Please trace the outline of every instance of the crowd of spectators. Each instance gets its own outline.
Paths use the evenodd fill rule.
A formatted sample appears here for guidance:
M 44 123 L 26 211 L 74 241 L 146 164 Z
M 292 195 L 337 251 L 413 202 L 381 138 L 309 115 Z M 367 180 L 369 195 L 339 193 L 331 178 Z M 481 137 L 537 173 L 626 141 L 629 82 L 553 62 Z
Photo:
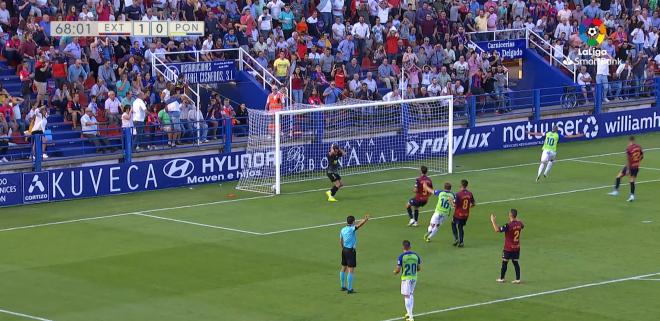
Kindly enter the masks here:
M 479 95 L 479 101 L 497 100 L 507 93 L 507 69 L 497 52 L 482 52 L 469 41 L 520 36 L 521 32 L 495 32 L 508 29 L 529 29 L 547 41 L 558 61 L 581 58 L 579 49 L 588 49 L 579 36 L 579 26 L 586 19 L 599 18 L 607 28 L 607 38 L 599 47 L 609 53 L 607 59 L 625 62 L 621 65 L 606 63 L 580 68 L 577 80 L 579 84 L 603 83 L 606 100 L 614 97 L 630 83 L 638 87 L 633 93 L 640 94 L 645 82 L 653 78 L 660 23 L 656 1 L 622 0 L 595 2 L 552 0 L 438 0 L 290 0 L 114 0 L 16 0 L 0 2 L 1 50 L 9 64 L 17 68 L 24 102 L 16 102 L 5 92 L 0 120 L 0 144 L 9 131 L 29 131 L 34 108 L 48 105 L 47 111 L 64 115 L 75 128 L 91 131 L 91 140 L 101 145 L 90 125 L 105 123 L 136 127 L 136 148 L 154 148 L 147 138 L 159 131 L 166 132 L 169 146 L 175 146 L 184 138 L 203 133 L 201 141 L 218 137 L 222 126 L 228 122 L 245 125 L 246 108 L 218 96 L 201 109 L 185 99 L 182 89 L 151 72 L 151 57 L 155 56 L 165 62 L 195 61 L 193 54 L 167 55 L 174 51 L 199 51 L 201 60 L 227 59 L 229 54 L 212 49 L 243 48 L 256 58 L 255 69 L 266 69 L 287 87 L 290 81 L 292 101 L 300 103 L 327 104 L 349 97 L 367 100 L 389 100 L 452 94 L 459 106 L 470 95 Z M 104 21 L 156 20 L 205 21 L 205 35 L 201 37 L 52 37 L 49 21 L 95 20 Z

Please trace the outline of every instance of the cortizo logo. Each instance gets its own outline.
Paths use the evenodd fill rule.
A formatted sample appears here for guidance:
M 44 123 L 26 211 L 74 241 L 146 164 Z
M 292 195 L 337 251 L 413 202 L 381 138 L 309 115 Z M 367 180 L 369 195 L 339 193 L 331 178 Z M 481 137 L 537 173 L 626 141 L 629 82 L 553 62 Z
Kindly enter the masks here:
M 194 170 L 194 165 L 191 160 L 183 159 L 175 159 L 167 162 L 163 168 L 163 172 L 167 177 L 176 179 L 186 177 L 190 175 Z
M 28 191 L 30 194 L 34 193 L 36 187 L 36 190 L 37 188 L 39 193 L 43 193 L 45 192 L 45 188 L 39 177 L 39 175 L 34 175 L 30 185 L 28 189 Z
M 589 116 L 591 117 L 588 117 L 583 128 L 583 132 L 586 138 L 593 138 L 597 136 L 598 134 L 599 126 L 598 126 L 596 118 L 593 116 Z

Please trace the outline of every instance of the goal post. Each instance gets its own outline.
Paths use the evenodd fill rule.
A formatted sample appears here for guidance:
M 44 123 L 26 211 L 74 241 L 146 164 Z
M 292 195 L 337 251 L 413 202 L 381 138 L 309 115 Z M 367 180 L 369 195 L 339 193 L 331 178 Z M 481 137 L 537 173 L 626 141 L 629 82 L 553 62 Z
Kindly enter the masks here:
M 238 189 L 271 194 L 280 194 L 285 184 L 326 178 L 327 156 L 331 146 L 337 145 L 347 153 L 340 159 L 340 175 L 344 176 L 396 170 L 417 170 L 424 164 L 433 175 L 452 173 L 454 151 L 453 131 L 454 105 L 452 96 L 433 97 L 391 101 L 366 101 L 346 99 L 334 104 L 319 106 L 300 104 L 294 104 L 281 111 L 274 113 L 261 110 L 249 110 L 249 132 L 246 152 L 250 161 L 239 175 Z

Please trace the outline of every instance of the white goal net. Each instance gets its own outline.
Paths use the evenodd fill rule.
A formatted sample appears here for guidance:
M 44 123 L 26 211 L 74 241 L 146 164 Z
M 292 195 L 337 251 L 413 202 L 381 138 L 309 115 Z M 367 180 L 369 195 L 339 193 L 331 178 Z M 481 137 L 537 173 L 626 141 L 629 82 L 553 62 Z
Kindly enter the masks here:
M 344 176 L 399 169 L 411 169 L 418 170 L 421 165 L 427 166 L 432 174 L 452 173 L 453 132 L 453 100 L 451 96 L 443 96 L 386 102 L 382 101 L 373 102 L 348 99 L 336 104 L 320 106 L 297 104 L 290 106 L 285 110 L 275 113 L 258 110 L 249 110 L 249 134 L 246 152 L 252 155 L 263 155 L 259 166 L 245 169 L 239 178 L 238 189 L 264 193 L 281 193 L 283 184 L 326 178 L 327 155 L 332 145 L 336 145 L 346 152 L 340 160 L 340 174 Z

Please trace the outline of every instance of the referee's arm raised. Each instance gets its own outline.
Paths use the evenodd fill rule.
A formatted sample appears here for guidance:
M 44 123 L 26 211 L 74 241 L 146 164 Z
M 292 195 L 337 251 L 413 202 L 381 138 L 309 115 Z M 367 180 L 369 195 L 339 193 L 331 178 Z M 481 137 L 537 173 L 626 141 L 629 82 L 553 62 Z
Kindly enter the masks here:
M 366 223 L 369 219 L 370 218 L 369 215 L 365 215 L 365 216 L 356 227 L 356 230 L 359 229 L 366 224 Z

